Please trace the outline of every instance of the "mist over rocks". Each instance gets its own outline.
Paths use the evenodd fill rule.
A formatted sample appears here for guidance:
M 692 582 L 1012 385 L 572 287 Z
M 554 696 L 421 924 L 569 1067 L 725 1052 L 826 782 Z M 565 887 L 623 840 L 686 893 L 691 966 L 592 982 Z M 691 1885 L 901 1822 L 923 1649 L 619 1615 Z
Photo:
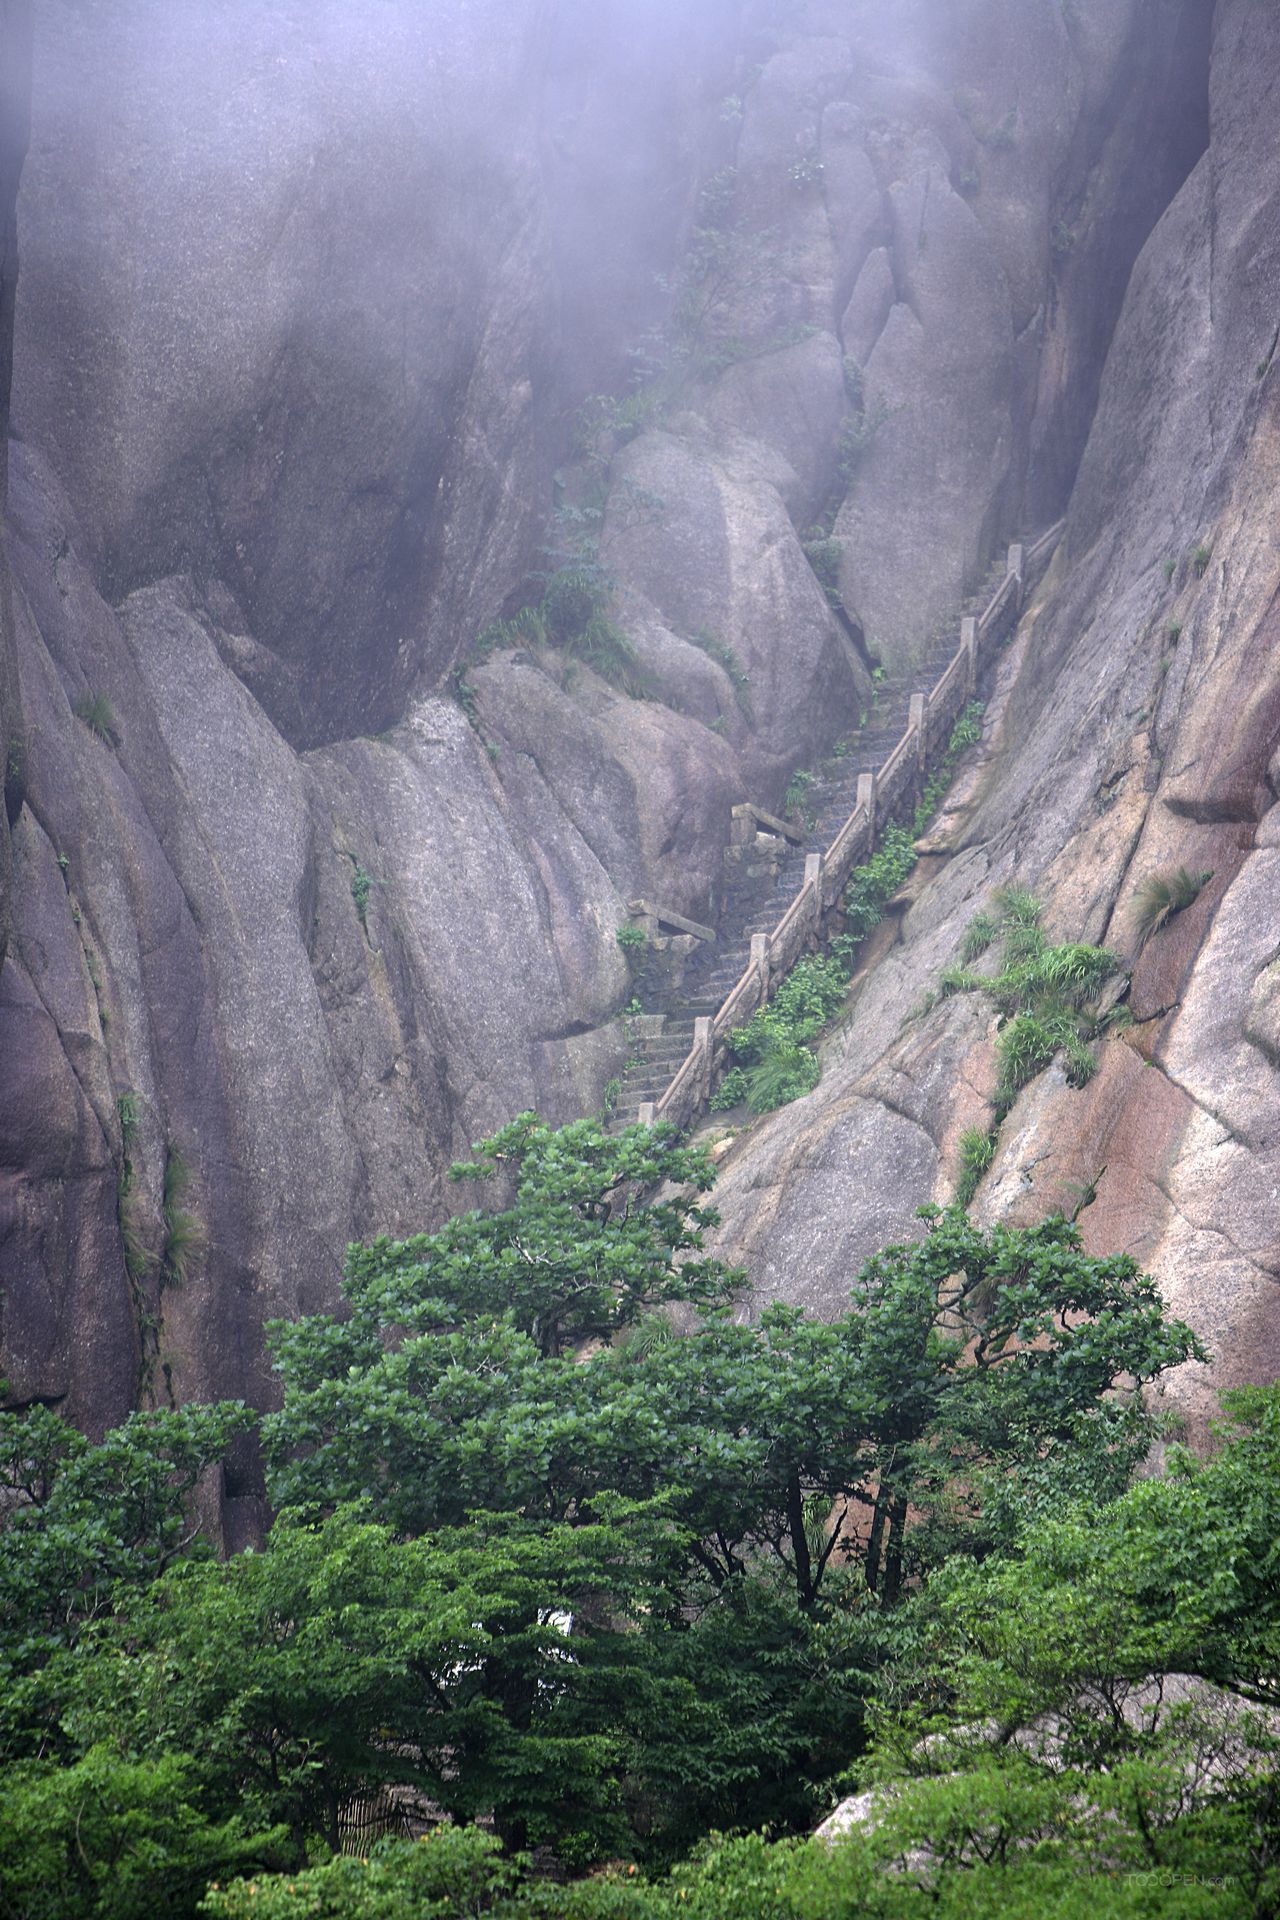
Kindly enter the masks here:
M 1010 1117 L 989 1191 L 1053 1204 L 1086 1160 L 1107 1164 L 1087 1231 L 1184 1277 L 1173 1306 L 1243 1356 L 1265 1314 L 1271 1003 L 1255 832 L 1276 740 L 1265 617 L 1276 582 L 1261 509 L 1270 477 L 1273 165 L 1266 134 L 1272 27 L 1240 0 L 964 0 L 557 4 L 46 0 L 35 26 L 31 148 L 21 178 L 9 528 L 17 589 L 0 690 L 23 778 L 8 782 L 19 875 L 0 999 L 0 1366 L 17 1400 L 47 1399 L 101 1429 L 139 1396 L 271 1395 L 261 1321 L 333 1302 L 347 1238 L 430 1227 L 458 1200 L 444 1173 L 471 1140 L 531 1105 L 558 1122 L 592 1109 L 626 1057 L 631 976 L 615 936 L 635 898 L 714 922 L 735 803 L 777 807 L 789 778 L 858 723 L 872 662 L 915 659 L 1007 539 L 1070 510 L 1068 548 L 1011 663 L 1003 718 L 946 860 L 902 908 L 901 939 L 868 974 L 819 1088 L 733 1150 L 722 1185 L 726 1243 L 748 1254 L 764 1295 L 833 1306 L 852 1266 L 947 1186 L 957 1132 L 981 1117 L 991 1078 L 990 1020 L 975 1000 L 904 1027 L 988 886 L 1011 876 L 1040 886 L 1061 937 L 1123 940 L 1123 901 L 1142 866 L 1186 859 L 1216 872 L 1213 893 L 1134 977 L 1144 1075 L 1162 1079 L 1160 1146 L 1121 1124 L 1132 1065 L 1099 1074 L 1097 1122 L 1051 1074 Z M 477 658 L 477 633 L 534 602 L 584 525 L 647 698 L 529 634 Z M 182 1289 L 162 1286 L 164 1168 L 175 1152 L 189 1165 L 203 1251 Z M 634 373 L 667 353 L 668 389 L 591 449 L 574 423 L 589 394 L 635 399 Z M 710 219 L 730 268 L 700 337 L 679 334 L 681 291 Z M 839 540 L 841 594 L 870 651 L 853 652 L 803 551 L 815 528 Z M 1021 1119 L 1037 1100 L 1076 1147 L 1060 1175 Z M 1225 1057 L 1251 1086 L 1247 1114 L 1206 1087 Z M 1215 558 L 1202 583 L 1160 570 L 1206 536 Z M 0 215 L 17 193 L 20 141 L 0 153 Z

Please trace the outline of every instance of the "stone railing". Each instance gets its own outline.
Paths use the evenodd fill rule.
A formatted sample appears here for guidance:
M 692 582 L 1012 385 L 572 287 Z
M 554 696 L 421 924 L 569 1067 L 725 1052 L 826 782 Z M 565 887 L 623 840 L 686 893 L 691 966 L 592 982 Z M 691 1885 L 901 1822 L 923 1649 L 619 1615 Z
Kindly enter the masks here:
M 803 952 L 822 945 L 840 912 L 844 891 L 855 867 L 871 855 L 882 826 L 911 817 L 930 762 L 943 750 L 965 705 L 974 696 L 980 676 L 1018 620 L 1029 593 L 1049 563 L 1066 523 L 1059 521 L 1031 545 L 1009 547 L 1005 576 L 982 614 L 962 620 L 958 648 L 933 689 L 911 695 L 907 729 L 878 772 L 859 776 L 855 807 L 826 852 L 807 856 L 802 886 L 771 934 L 752 935 L 749 964 L 714 1016 L 696 1019 L 692 1048 L 659 1100 L 640 1107 L 640 1123 L 666 1121 L 687 1129 L 706 1106 L 720 1071 L 729 1063 L 727 1036 L 761 1009 Z

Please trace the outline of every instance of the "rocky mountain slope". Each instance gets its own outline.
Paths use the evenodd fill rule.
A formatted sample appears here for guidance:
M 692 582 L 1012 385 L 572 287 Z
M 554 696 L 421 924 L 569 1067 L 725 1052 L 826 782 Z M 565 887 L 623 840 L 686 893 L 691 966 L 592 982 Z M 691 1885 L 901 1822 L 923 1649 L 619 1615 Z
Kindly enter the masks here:
M 1041 890 L 1054 933 L 1126 945 L 1125 902 L 1143 872 L 1183 861 L 1215 873 L 1200 900 L 1141 955 L 1132 1029 L 1084 1093 L 1043 1075 L 1009 1116 L 982 1206 L 1036 1208 L 1096 1186 L 1084 1219 L 1098 1245 L 1132 1245 L 1234 1367 L 1264 1366 L 1272 1067 L 1265 822 L 1277 728 L 1265 640 L 1276 565 L 1265 509 L 1273 400 L 1275 26 L 1244 0 L 903 0 L 658 7 L 464 6 L 217 4 L 192 23 L 154 0 L 49 0 L 36 24 L 30 149 L 21 180 L 10 483 L 13 922 L 0 990 L 0 1248 L 4 1367 L 15 1399 L 50 1398 L 99 1427 L 143 1393 L 270 1395 L 260 1322 L 332 1299 L 347 1237 L 431 1224 L 451 1202 L 443 1170 L 475 1135 L 533 1103 L 558 1120 L 592 1107 L 624 1054 L 629 972 L 614 935 L 635 896 L 714 919 L 734 802 L 777 806 L 788 776 L 858 724 L 871 662 L 914 658 L 1008 533 L 1071 511 L 1067 547 L 1009 664 L 980 779 L 859 998 L 818 1090 L 734 1148 L 725 1177 L 726 1243 L 750 1254 L 762 1292 L 834 1302 L 854 1260 L 948 1188 L 957 1131 L 984 1113 L 991 1018 L 969 997 L 902 1027 L 990 887 L 1010 876 Z M 470 665 L 477 631 L 540 594 L 548 565 L 588 539 L 599 554 L 645 700 L 530 631 Z M 803 549 L 813 528 L 833 538 L 845 628 Z M 593 391 L 622 397 L 579 436 L 573 418 Z M 641 345 L 650 381 L 636 401 L 627 355 Z

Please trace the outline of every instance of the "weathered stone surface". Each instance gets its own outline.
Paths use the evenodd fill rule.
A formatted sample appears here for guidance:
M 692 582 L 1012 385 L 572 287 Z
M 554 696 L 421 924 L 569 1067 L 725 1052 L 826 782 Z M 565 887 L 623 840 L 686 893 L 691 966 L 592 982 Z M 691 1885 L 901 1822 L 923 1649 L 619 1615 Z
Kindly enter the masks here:
M 1280 177 L 1259 128 L 1259 77 L 1280 67 L 1280 21 L 1231 0 L 1219 7 L 1214 41 L 1212 147 L 1152 234 L 1137 265 L 1101 385 L 1100 406 L 1073 496 L 1066 548 L 1008 660 L 984 764 L 929 845 L 954 856 L 926 879 L 895 944 L 863 984 L 820 1087 L 802 1104 L 760 1125 L 730 1156 L 724 1249 L 752 1245 L 754 1226 L 743 1196 L 771 1191 L 777 1166 L 803 1184 L 805 1159 L 824 1168 L 847 1138 L 851 1084 L 925 1120 L 942 1159 L 922 1155 L 910 1194 L 896 1154 L 863 1197 L 810 1179 L 805 1224 L 776 1239 L 769 1293 L 810 1299 L 823 1246 L 855 1243 L 863 1211 L 881 1233 L 908 1233 L 913 1205 L 949 1192 L 959 1127 L 990 1122 L 992 1015 L 980 996 L 966 996 L 968 1033 L 948 1000 L 893 1039 L 898 1010 L 927 993 L 994 884 L 1013 879 L 1039 893 L 1052 938 L 1105 940 L 1133 966 L 1135 1029 L 1097 1044 L 1097 1076 L 1078 1091 L 1053 1067 L 1025 1089 L 1002 1128 L 998 1156 L 977 1197 L 980 1217 L 1031 1220 L 1050 1210 L 1076 1211 L 1091 1251 L 1131 1250 L 1214 1352 L 1212 1368 L 1183 1368 L 1166 1390 L 1197 1439 L 1223 1385 L 1280 1374 L 1275 1311 L 1280 1073 L 1276 1061 L 1275 758 L 1280 731 L 1274 634 L 1280 569 L 1271 515 L 1280 459 L 1268 354 L 1275 330 L 1259 290 L 1280 265 Z M 1144 877 L 1181 865 L 1213 872 L 1199 898 L 1140 948 L 1130 901 Z
M 774 805 L 794 764 L 855 722 L 867 681 L 853 673 L 840 647 L 835 620 L 803 553 L 772 476 L 753 451 L 754 442 L 718 447 L 689 415 L 685 431 L 650 431 L 632 443 L 614 464 L 623 477 L 661 502 L 656 523 L 607 520 L 603 553 L 624 585 L 635 588 L 677 632 L 701 629 L 735 650 L 749 678 L 756 725 L 742 756 L 758 803 Z
M 1145 872 L 1181 863 L 1213 869 L 1213 883 L 1138 959 L 1133 1035 L 1106 1043 L 1092 1089 L 1046 1075 L 1018 1102 L 981 1201 L 1035 1208 L 1093 1184 L 1089 1244 L 1134 1246 L 1219 1350 L 1225 1379 L 1271 1365 L 1267 1228 L 1277 1016 L 1264 923 L 1274 849 L 1253 830 L 1276 797 L 1274 312 L 1277 196 L 1265 90 L 1280 61 L 1271 15 L 1233 0 L 1215 10 L 1212 146 L 1140 258 L 1104 379 L 1100 369 L 1136 251 L 1204 144 L 1207 7 L 1171 0 L 1160 34 L 1138 0 L 915 0 L 894 9 L 818 0 L 796 21 L 746 8 L 742 39 L 710 5 L 677 33 L 643 0 L 614 0 L 583 24 L 538 5 L 366 10 L 348 38 L 329 30 L 351 11 L 222 0 L 208 14 L 195 76 L 178 9 L 54 0 L 42 12 L 36 146 L 25 192 L 14 531 L 22 702 L 29 740 L 17 931 L 0 990 L 0 1268 L 14 1391 L 60 1397 L 90 1425 L 115 1416 L 147 1360 L 180 1393 L 268 1394 L 260 1319 L 331 1301 L 347 1235 L 430 1225 L 452 1201 L 442 1171 L 478 1133 L 532 1103 L 559 1120 L 591 1107 L 625 1051 L 614 1013 L 631 989 L 614 931 L 638 894 L 703 920 L 713 911 L 734 802 L 776 803 L 789 773 L 846 730 L 866 695 L 795 536 L 832 487 L 848 355 L 867 362 L 866 397 L 891 407 L 842 508 L 847 597 L 885 653 L 911 654 L 1023 511 L 1038 522 L 1063 503 L 1102 381 L 1064 556 L 1004 675 L 987 751 L 884 927 L 821 1087 L 727 1155 L 724 1247 L 750 1256 L 761 1292 L 836 1311 L 858 1262 L 951 1190 L 959 1131 L 988 1117 L 993 1015 L 978 995 L 918 1014 L 989 888 L 1013 878 L 1041 889 L 1051 932 L 1137 950 L 1127 904 Z M 528 597 L 556 461 L 584 387 L 618 385 L 708 170 L 737 161 L 739 217 L 771 256 L 721 332 L 763 352 L 700 378 L 612 463 L 601 555 L 620 581 L 616 609 L 658 698 L 636 701 L 562 658 L 503 653 L 473 672 L 479 731 L 432 691 L 487 617 Z M 117 1215 L 123 1094 L 136 1093 L 135 1227 L 156 1255 L 165 1154 L 188 1157 L 207 1251 L 184 1290 L 130 1297 Z M 725 669 L 693 642 L 702 627 L 748 670 L 752 722 Z M 96 739 L 70 709 L 95 694 L 111 700 L 118 746 Z M 159 1352 L 139 1347 L 134 1318 L 161 1308 Z M 1177 1383 L 1198 1420 L 1206 1389 Z
M 890 188 L 897 299 L 865 365 L 867 418 L 881 422 L 863 453 L 835 530 L 845 542 L 840 583 L 847 606 L 857 611 L 872 646 L 894 667 L 920 656 L 939 623 L 954 609 L 962 582 L 975 575 L 995 533 L 991 516 L 1013 453 L 1011 356 L 1013 317 L 1008 279 L 972 208 L 949 185 L 949 158 L 932 141 L 923 147 L 909 177 Z M 938 382 L 951 401 L 942 415 L 932 400 Z M 913 549 L 915 566 L 902 564 Z

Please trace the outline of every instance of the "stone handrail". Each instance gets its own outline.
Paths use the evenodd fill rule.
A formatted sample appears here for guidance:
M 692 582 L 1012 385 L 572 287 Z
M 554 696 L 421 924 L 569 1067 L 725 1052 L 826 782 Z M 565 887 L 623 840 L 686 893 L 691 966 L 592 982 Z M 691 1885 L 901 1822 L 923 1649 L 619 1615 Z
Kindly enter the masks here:
M 1061 538 L 1066 521 L 1057 522 L 1028 547 L 1016 543 L 1008 549 L 1005 576 L 982 614 L 962 621 L 958 649 L 931 691 L 911 695 L 908 728 L 877 773 L 859 777 L 856 805 L 825 854 L 808 855 L 802 886 L 772 933 L 753 935 L 749 964 L 714 1016 L 696 1020 L 693 1046 L 659 1100 L 640 1106 L 641 1123 L 666 1121 L 687 1129 L 709 1101 L 718 1070 L 728 1060 L 727 1035 L 758 1012 L 807 946 L 822 942 L 828 920 L 838 913 L 845 888 L 856 865 L 872 852 L 880 827 L 910 814 L 930 760 L 947 739 L 996 649 L 1017 620 L 1032 585 L 1037 582 Z

